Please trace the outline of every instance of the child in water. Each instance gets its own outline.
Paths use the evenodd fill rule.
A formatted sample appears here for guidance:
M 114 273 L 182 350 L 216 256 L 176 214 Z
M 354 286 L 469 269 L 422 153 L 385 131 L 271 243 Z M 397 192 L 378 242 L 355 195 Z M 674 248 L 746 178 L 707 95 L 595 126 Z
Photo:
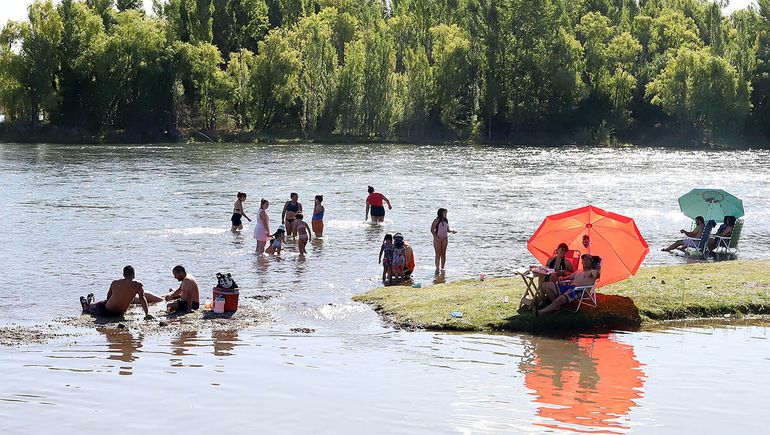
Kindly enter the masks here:
M 386 234 L 383 241 L 379 255 L 378 263 L 382 264 L 383 268 L 382 278 L 383 282 L 386 281 L 386 278 L 391 275 L 391 265 L 393 254 L 393 238 L 391 234 Z
M 299 252 L 300 256 L 304 256 L 307 253 L 306 248 L 307 243 L 311 240 L 311 230 L 309 226 L 303 219 L 304 215 L 300 212 L 295 215 L 295 220 L 293 226 L 293 232 L 297 234 L 298 240 L 298 244 Z
M 281 255 L 282 247 L 285 242 L 285 225 L 280 225 L 275 233 L 271 237 L 270 244 L 265 252 L 272 255 L 272 254 Z
M 246 199 L 247 195 L 243 192 L 237 192 L 237 199 L 234 205 L 233 214 L 231 218 L 232 228 L 231 226 L 231 231 L 235 232 L 243 229 L 242 221 L 241 218 L 244 217 L 251 223 L 251 219 L 247 216 L 246 217 L 243 207 L 243 203 Z
M 400 280 L 404 278 L 404 270 L 406 262 L 406 255 L 403 236 L 399 233 L 396 233 L 393 238 L 393 251 L 391 265 L 391 280 Z

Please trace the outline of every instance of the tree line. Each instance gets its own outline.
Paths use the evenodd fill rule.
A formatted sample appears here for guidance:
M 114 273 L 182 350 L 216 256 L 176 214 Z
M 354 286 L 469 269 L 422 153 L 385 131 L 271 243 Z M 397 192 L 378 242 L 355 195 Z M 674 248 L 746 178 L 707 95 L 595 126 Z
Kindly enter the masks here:
M 150 138 L 176 134 L 179 130 L 294 131 L 313 137 L 334 134 L 372 137 L 502 139 L 545 132 L 586 132 L 602 140 L 633 137 L 659 127 L 707 141 L 733 134 L 770 135 L 770 0 L 757 0 L 757 6 L 723 15 L 724 0 L 155 0 L 152 14 L 142 11 L 142 0 L 36 0 L 30 7 L 27 21 L 7 23 L 0 33 L 0 106 L 9 124 L 29 130 L 45 126 L 95 133 L 120 130 Z

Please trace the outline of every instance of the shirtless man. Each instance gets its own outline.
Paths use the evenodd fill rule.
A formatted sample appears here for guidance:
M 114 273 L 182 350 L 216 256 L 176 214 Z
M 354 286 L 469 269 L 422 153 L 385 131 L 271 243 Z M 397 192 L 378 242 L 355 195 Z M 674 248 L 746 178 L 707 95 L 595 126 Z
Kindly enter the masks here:
M 303 211 L 302 204 L 298 202 L 298 194 L 293 191 L 290 195 L 290 201 L 286 201 L 282 213 L 282 221 L 286 228 L 286 234 L 296 238 L 297 232 L 294 227 L 294 223 L 297 213 L 301 213 Z
M 562 306 L 571 302 L 580 297 L 580 292 L 576 291 L 575 287 L 595 285 L 596 280 L 600 279 L 600 268 L 593 268 L 593 257 L 589 254 L 582 254 L 581 259 L 583 269 L 566 278 L 573 280 L 568 285 L 556 283 L 550 280 L 543 283 L 542 288 L 548 298 L 554 302 L 539 311 L 536 305 L 533 306 L 533 312 L 535 316 L 550 314 L 559 310 Z
M 180 281 L 180 285 L 178 289 L 169 289 L 170 293 L 163 298 L 167 301 L 171 301 L 167 306 L 167 313 L 178 312 L 187 312 L 199 309 L 199 289 L 197 283 L 192 275 L 188 274 L 183 266 L 178 265 L 173 268 L 172 273 L 175 278 Z
M 141 282 L 134 280 L 135 276 L 135 272 L 133 266 L 126 266 L 123 270 L 123 279 L 115 280 L 111 283 L 105 300 L 94 303 L 81 296 L 80 300 L 84 314 L 91 314 L 100 317 L 118 317 L 123 316 L 134 300 L 136 295 L 139 299 L 140 303 L 145 313 L 145 320 L 154 318 L 148 312 L 148 306 L 145 298 L 143 286 Z M 89 295 L 90 300 L 94 295 Z

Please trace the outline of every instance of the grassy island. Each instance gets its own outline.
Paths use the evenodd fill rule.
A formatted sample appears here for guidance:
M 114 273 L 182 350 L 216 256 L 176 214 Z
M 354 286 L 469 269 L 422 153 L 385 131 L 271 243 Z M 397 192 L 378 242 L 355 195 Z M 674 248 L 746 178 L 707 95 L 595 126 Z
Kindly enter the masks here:
M 398 326 L 436 330 L 481 331 L 521 331 L 525 332 L 556 331 L 585 331 L 615 329 L 631 330 L 665 320 L 770 314 L 770 260 L 756 260 L 693 264 L 677 266 L 659 266 L 642 268 L 634 278 L 599 289 L 599 308 L 584 307 L 576 314 L 565 310 L 547 317 L 535 317 L 529 312 L 516 310 L 525 286 L 519 277 L 489 279 L 485 281 L 467 280 L 417 289 L 405 286 L 391 286 L 378 288 L 353 298 L 371 305 L 384 317 Z M 450 317 L 451 311 L 462 311 L 463 318 Z

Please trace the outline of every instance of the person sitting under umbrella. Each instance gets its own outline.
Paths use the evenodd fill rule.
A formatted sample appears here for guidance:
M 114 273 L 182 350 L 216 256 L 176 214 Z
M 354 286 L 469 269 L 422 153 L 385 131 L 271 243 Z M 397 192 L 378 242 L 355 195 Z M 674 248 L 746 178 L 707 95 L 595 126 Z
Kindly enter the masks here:
M 581 259 L 583 269 L 574 273 L 570 277 L 572 282 L 554 282 L 551 280 L 544 282 L 542 288 L 547 298 L 553 302 L 543 309 L 538 310 L 537 305 L 533 305 L 533 312 L 535 316 L 550 314 L 557 311 L 564 305 L 570 303 L 581 296 L 581 292 L 575 289 L 578 287 L 585 286 L 592 286 L 600 277 L 600 270 L 601 258 L 593 256 L 589 254 L 582 254 Z
M 688 239 L 682 239 L 678 240 L 668 247 L 661 250 L 664 251 L 669 252 L 675 249 L 679 249 L 683 250 L 690 247 L 697 248 L 698 242 L 694 240 L 700 238 L 705 226 L 705 222 L 703 216 L 696 216 L 695 221 L 696 227 L 691 231 L 687 231 L 681 228 L 680 233 L 681 233 L 688 237 Z
M 707 248 L 709 252 L 713 252 L 716 247 L 717 243 L 716 237 L 724 237 L 726 238 L 731 236 L 736 223 L 736 218 L 733 216 L 725 216 L 723 223 L 718 229 L 715 237 L 710 238 L 708 243 Z

